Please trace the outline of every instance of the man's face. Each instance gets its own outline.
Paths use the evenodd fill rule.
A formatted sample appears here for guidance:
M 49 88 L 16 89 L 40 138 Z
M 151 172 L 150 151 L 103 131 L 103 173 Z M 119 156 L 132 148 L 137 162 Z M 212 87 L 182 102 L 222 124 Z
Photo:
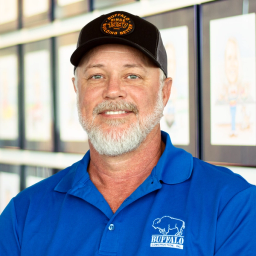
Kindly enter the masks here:
M 233 84 L 237 82 L 239 73 L 239 66 L 238 53 L 238 49 L 237 44 L 233 41 L 228 41 L 226 48 L 225 57 L 225 65 L 226 75 L 228 80 L 230 84 Z
M 160 79 L 160 70 L 149 62 L 145 56 L 139 51 L 131 47 L 122 45 L 103 45 L 95 48 L 84 57 L 76 71 L 76 76 L 73 80 L 77 92 L 78 106 L 80 121 L 87 132 L 91 143 L 96 134 L 89 136 L 92 130 L 100 132 L 102 139 L 107 138 L 112 139 L 111 145 L 115 142 L 129 137 L 132 133 L 138 133 L 138 127 L 148 129 L 145 123 L 149 122 L 148 117 L 151 116 L 157 120 L 161 118 L 162 112 L 156 117 L 154 115 L 156 104 L 159 97 Z M 130 140 L 134 139 L 131 136 Z

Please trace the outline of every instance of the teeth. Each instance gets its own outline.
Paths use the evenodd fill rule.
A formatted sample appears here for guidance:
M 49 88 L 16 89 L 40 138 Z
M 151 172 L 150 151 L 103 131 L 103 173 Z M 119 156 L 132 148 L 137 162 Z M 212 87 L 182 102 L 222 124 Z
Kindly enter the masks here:
M 105 114 L 110 115 L 123 114 L 127 113 L 124 111 L 108 111 L 106 112 L 105 113 Z

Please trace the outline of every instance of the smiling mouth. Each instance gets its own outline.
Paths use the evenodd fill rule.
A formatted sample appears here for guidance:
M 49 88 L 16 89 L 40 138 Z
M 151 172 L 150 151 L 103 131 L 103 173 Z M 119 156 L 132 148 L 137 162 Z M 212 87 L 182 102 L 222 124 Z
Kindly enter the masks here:
M 125 114 L 129 112 L 126 111 L 108 111 L 104 112 L 104 114 L 108 115 L 112 115 Z
M 133 113 L 132 111 L 124 110 L 107 110 L 105 111 L 104 111 L 98 114 L 100 114 L 106 116 L 114 116 L 118 117 L 119 116 L 127 116 L 125 115 Z
M 132 103 L 126 102 L 120 102 L 104 101 L 100 103 L 93 109 L 93 115 L 102 115 L 106 117 L 123 117 L 127 116 L 132 113 L 136 115 L 138 114 L 138 109 L 136 105 Z

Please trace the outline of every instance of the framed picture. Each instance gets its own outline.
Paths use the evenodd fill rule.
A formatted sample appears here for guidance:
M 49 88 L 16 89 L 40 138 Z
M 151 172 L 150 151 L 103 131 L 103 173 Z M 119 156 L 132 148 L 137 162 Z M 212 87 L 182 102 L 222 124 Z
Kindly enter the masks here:
M 93 9 L 102 9 L 115 6 L 129 3 L 137 1 L 135 0 L 93 0 Z
M 52 89 L 51 66 L 51 60 L 50 39 L 24 45 L 24 100 L 25 104 L 24 108 L 25 112 L 25 149 L 52 151 L 53 149 L 53 94 Z
M 173 78 L 173 83 L 170 98 L 164 111 L 164 116 L 161 121 L 161 129 L 169 133 L 172 139 L 172 143 L 176 145 L 189 145 L 190 141 L 189 126 L 189 77 L 188 70 L 189 72 L 188 49 L 188 26 L 178 26 L 180 27 L 170 28 L 160 30 L 163 41 L 167 52 L 168 60 L 168 75 Z
M 164 110 L 164 115 L 160 122 L 161 129 L 169 133 L 173 144 L 188 151 L 198 158 L 199 154 L 198 129 L 197 100 L 197 56 L 195 51 L 197 43 L 196 30 L 196 6 L 164 13 L 144 18 L 148 21 L 154 24 L 160 30 L 163 42 L 167 51 L 168 65 L 168 76 L 173 78 L 173 82 L 172 89 L 170 98 Z
M 55 8 L 54 12 L 55 14 L 55 18 L 60 19 L 89 12 L 90 10 L 90 1 L 88 0 L 55 0 Z
M 86 133 L 83 129 L 79 122 L 77 109 L 76 96 L 71 79 L 74 75 L 74 68 L 70 61 L 70 57 L 73 52 L 76 48 L 76 44 L 78 37 L 78 33 L 73 33 L 67 35 L 61 36 L 57 38 L 56 48 L 57 60 L 57 87 L 56 91 L 57 97 L 57 107 L 58 125 L 57 123 L 59 137 L 58 139 L 59 151 L 64 152 L 81 153 L 85 153 L 89 148 L 88 142 L 88 138 Z
M 17 47 L 9 47 L 11 48 L 1 49 L 0 52 L 0 147 L 19 147 L 19 142 L 18 117 L 19 119 L 18 110 L 18 86 L 19 82 L 18 63 L 18 56 Z
M 6 1 L 4 0 L 0 0 L 0 7 L 1 5 L 0 12 L 0 33 L 7 32 L 17 29 L 18 29 L 18 0 L 10 0 Z
M 22 26 L 25 27 L 29 27 L 41 25 L 47 23 L 51 21 L 51 0 L 41 0 L 36 2 L 32 0 L 22 0 Z
M 52 169 L 44 167 L 43 167 L 25 166 L 25 184 L 26 188 L 31 186 L 43 180 L 44 179 L 49 177 L 53 175 L 53 173 Z
M 202 155 L 204 160 L 212 162 L 250 166 L 256 166 L 256 161 L 255 157 L 256 151 L 256 98 L 255 63 L 255 19 L 256 3 L 251 2 L 246 6 L 242 0 L 233 0 L 210 3 L 202 5 L 201 12 L 203 24 L 202 80 L 202 120 L 203 142 Z
M 16 196 L 20 191 L 20 173 L 19 166 L 14 166 L 2 164 L 0 164 L 0 170 L 1 168 L 0 177 L 0 215 L 4 209 L 8 204 L 12 198 Z

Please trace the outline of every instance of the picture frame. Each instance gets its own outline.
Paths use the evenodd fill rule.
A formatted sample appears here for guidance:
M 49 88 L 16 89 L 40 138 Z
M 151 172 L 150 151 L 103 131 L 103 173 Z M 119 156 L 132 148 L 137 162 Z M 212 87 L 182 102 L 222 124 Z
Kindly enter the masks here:
M 247 166 L 256 166 L 256 161 L 255 157 L 256 151 L 255 110 L 256 112 L 255 79 L 255 22 L 256 2 L 250 1 L 248 5 L 243 0 L 231 0 L 229 1 L 219 1 L 201 5 L 200 14 L 202 22 L 202 71 L 201 94 L 202 110 L 201 114 L 202 120 L 202 159 L 209 162 L 216 164 Z
M 168 72 L 173 78 L 173 83 L 171 95 L 169 101 L 165 107 L 164 114 L 160 122 L 161 129 L 169 133 L 174 146 L 184 149 L 189 152 L 195 157 L 199 157 L 199 147 L 198 100 L 198 89 L 197 50 L 197 22 L 196 18 L 197 8 L 198 7 L 194 6 L 163 13 L 147 17 L 144 19 L 154 24 L 160 31 L 167 52 L 168 60 Z
M 42 25 L 48 23 L 52 20 L 52 7 L 51 0 L 43 0 L 37 1 L 36 5 L 33 0 L 22 0 L 22 27 L 26 27 L 24 28 Z
M 15 30 L 19 28 L 19 4 L 18 0 L 11 0 L 7 1 L 3 0 L 0 0 L 0 7 L 1 5 L 0 12 L 0 33 L 4 33 L 9 32 Z
M 88 0 L 55 0 L 54 15 L 55 18 L 57 19 L 61 19 L 66 18 L 77 15 L 89 12 L 90 10 L 90 1 Z
M 76 48 L 76 44 L 78 37 L 78 33 L 72 33 L 67 35 L 59 36 L 56 40 L 56 59 L 57 61 L 56 80 L 57 122 L 58 138 L 57 136 L 58 146 L 58 151 L 62 152 L 77 153 L 81 153 L 85 154 L 89 149 L 88 139 L 86 133 L 79 122 L 78 117 L 77 107 L 76 100 L 76 96 L 71 79 L 74 75 L 74 66 L 70 62 L 70 57 L 73 52 Z
M 19 116 L 19 101 L 20 101 L 18 96 L 20 91 L 19 59 L 18 48 L 16 46 L 0 49 L 0 148 L 19 148 L 20 144 Z
M 25 186 L 26 188 L 31 186 L 53 175 L 53 171 L 51 168 L 43 167 L 30 166 L 26 166 L 24 167 L 25 173 Z
M 93 0 L 93 10 L 95 10 L 107 8 L 119 5 L 126 4 L 137 1 L 135 0 Z
M 20 166 L 3 164 L 0 164 L 0 170 L 1 168 L 0 175 L 0 215 L 4 209 L 13 197 L 15 197 L 20 191 Z
M 24 149 L 32 150 L 53 151 L 54 149 L 54 132 L 53 109 L 53 94 L 52 71 L 52 62 L 51 39 L 47 39 L 41 41 L 25 44 L 23 48 L 24 81 L 24 123 L 25 130 L 24 133 Z

